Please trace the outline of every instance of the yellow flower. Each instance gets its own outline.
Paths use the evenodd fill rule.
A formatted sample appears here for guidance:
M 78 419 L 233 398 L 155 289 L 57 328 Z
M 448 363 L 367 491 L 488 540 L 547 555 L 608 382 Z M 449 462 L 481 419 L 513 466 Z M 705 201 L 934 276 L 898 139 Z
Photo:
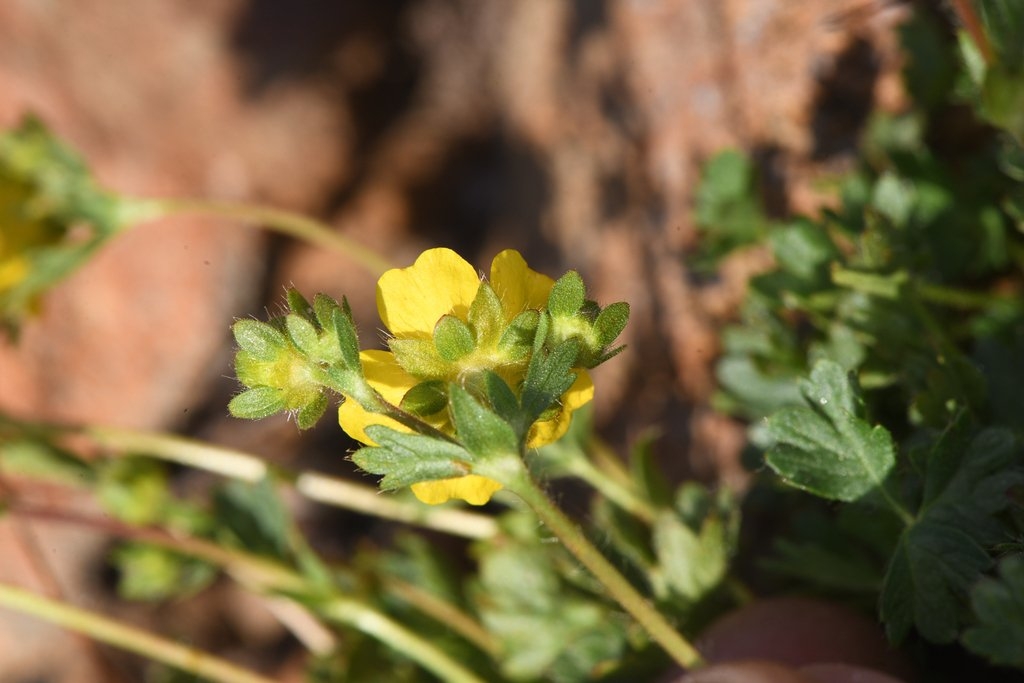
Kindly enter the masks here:
M 439 319 L 449 315 L 466 322 L 481 284 L 480 278 L 473 267 L 451 249 L 439 248 L 425 251 L 411 267 L 390 270 L 380 278 L 377 288 L 377 306 L 382 321 L 395 340 L 431 340 Z M 492 260 L 489 283 L 500 302 L 506 326 L 523 311 L 530 309 L 543 310 L 554 280 L 530 269 L 518 251 L 504 250 Z M 371 350 L 360 353 L 366 380 L 389 402 L 398 406 L 407 392 L 426 378 L 414 376 L 405 370 L 392 352 Z M 485 477 L 471 474 L 461 477 L 413 484 L 412 489 L 417 498 L 428 504 L 440 504 L 454 497 L 478 506 L 486 503 L 501 484 Z M 527 447 L 538 447 L 558 440 L 568 428 L 572 412 L 590 401 L 593 396 L 593 385 L 586 371 L 578 370 L 577 380 L 563 396 L 558 409 L 550 418 L 535 423 L 528 434 Z M 442 380 L 461 383 L 475 371 L 490 370 L 500 374 L 514 389 L 525 376 L 526 363 L 513 361 L 487 349 L 470 354 Z M 362 443 L 374 445 L 364 429 L 378 423 L 402 431 L 409 430 L 392 419 L 364 410 L 356 401 L 347 400 L 339 407 L 339 423 L 348 434 Z M 433 422 L 440 430 L 451 431 L 446 415 L 439 415 Z

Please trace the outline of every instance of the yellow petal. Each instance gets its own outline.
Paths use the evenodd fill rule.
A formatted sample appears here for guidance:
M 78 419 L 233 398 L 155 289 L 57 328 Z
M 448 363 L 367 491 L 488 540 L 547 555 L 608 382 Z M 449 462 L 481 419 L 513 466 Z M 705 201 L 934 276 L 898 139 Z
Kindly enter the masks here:
M 421 501 L 427 504 L 435 505 L 443 503 L 451 499 L 461 499 L 473 505 L 482 505 L 488 502 L 493 494 L 502 488 L 501 484 L 491 479 L 477 475 L 468 475 L 460 477 L 417 483 L 412 485 L 411 489 L 416 497 Z
M 535 423 L 531 428 L 527 441 L 527 447 L 535 448 L 552 443 L 562 437 L 569 428 L 572 412 L 593 400 L 594 388 L 590 375 L 584 370 L 578 370 L 577 378 L 571 386 L 562 397 L 561 404 L 561 409 L 553 419 Z
M 491 266 L 491 285 L 501 302 L 507 320 L 511 320 L 525 309 L 544 309 L 554 281 L 549 277 L 530 269 L 518 251 L 509 249 L 501 252 L 493 260 Z
M 416 384 L 417 380 L 402 369 L 390 352 L 378 350 L 368 350 L 360 352 L 360 357 L 367 382 L 390 403 L 398 406 L 407 391 Z M 343 430 L 353 438 L 365 444 L 374 445 L 365 432 L 365 428 L 375 424 L 384 425 L 400 431 L 410 430 L 396 421 L 376 413 L 367 412 L 355 400 L 347 399 L 339 407 L 338 413 L 339 423 Z
M 379 315 L 389 331 L 397 337 L 430 337 L 439 319 L 446 314 L 452 314 L 464 320 L 479 287 L 480 280 L 475 269 L 454 251 L 443 247 L 424 251 L 409 268 L 388 270 L 380 279 L 377 286 L 377 303 Z

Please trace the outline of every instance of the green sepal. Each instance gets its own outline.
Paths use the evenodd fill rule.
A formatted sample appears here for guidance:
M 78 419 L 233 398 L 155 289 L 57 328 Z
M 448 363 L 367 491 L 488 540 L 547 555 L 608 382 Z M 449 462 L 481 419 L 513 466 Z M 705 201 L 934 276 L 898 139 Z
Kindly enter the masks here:
M 244 419 L 261 419 L 285 410 L 286 406 L 283 394 L 279 389 L 267 386 L 261 386 L 248 389 L 237 395 L 229 402 L 228 407 L 229 413 L 234 417 Z
M 433 340 L 427 339 L 390 339 L 388 345 L 398 363 L 409 374 L 421 379 L 436 379 L 446 377 L 451 366 L 440 355 Z
M 569 271 L 555 282 L 548 297 L 548 310 L 553 317 L 570 317 L 576 315 L 584 305 L 586 292 L 584 282 L 577 271 Z
M 285 316 L 284 322 L 287 333 L 296 348 L 311 359 L 317 359 L 319 355 L 320 338 L 314 325 L 306 319 L 295 313 L 291 313 Z
M 341 307 L 327 297 L 318 294 L 314 301 L 318 320 L 325 317 L 331 321 L 331 326 L 323 325 L 328 329 L 333 328 L 336 334 L 342 362 L 347 370 L 358 373 L 359 377 L 363 376 L 359 347 L 358 337 L 347 300 L 343 297 Z
M 890 433 L 881 426 L 873 427 L 858 415 L 862 412 L 860 401 L 845 370 L 834 361 L 822 360 L 815 364 L 809 381 L 801 382 L 802 394 L 809 407 L 786 408 L 772 415 L 767 422 L 768 431 L 775 442 L 766 455 L 766 463 L 788 483 L 824 498 L 849 502 L 859 499 L 870 491 L 880 489 L 895 463 L 895 449 Z
M 469 324 L 472 329 L 477 346 L 487 348 L 494 346 L 499 340 L 502 334 L 505 320 L 501 302 L 491 286 L 488 282 L 482 281 L 473 302 L 470 307 L 467 319 Z
M 408 391 L 403 397 L 400 404 L 401 409 L 416 416 L 425 417 L 435 414 L 447 408 L 448 400 L 445 381 L 437 380 L 429 380 L 418 384 Z
M 289 310 L 298 315 L 308 320 L 312 320 L 314 315 L 314 309 L 305 297 L 294 287 L 289 287 L 286 291 L 286 299 Z M 322 322 L 320 324 L 321 328 L 325 327 Z
M 299 409 L 295 414 L 297 427 L 302 430 L 308 429 L 314 426 L 324 414 L 329 405 L 329 401 L 326 392 L 321 392 L 311 401 Z
M 519 446 L 519 439 L 512 427 L 505 420 L 475 399 L 472 395 L 457 384 L 451 383 L 448 388 L 450 404 L 457 437 L 479 461 L 485 461 L 491 457 L 512 455 L 518 458 Z
M 519 361 L 528 357 L 534 344 L 541 316 L 539 311 L 529 309 L 517 315 L 509 324 L 502 333 L 498 343 L 498 349 L 505 357 L 512 361 Z
M 628 322 L 630 311 L 629 303 L 623 302 L 617 302 L 609 305 L 600 311 L 595 320 L 593 326 L 598 340 L 602 347 L 606 347 L 612 344 L 622 332 Z M 612 355 L 619 351 L 615 350 Z
M 467 324 L 457 317 L 452 315 L 443 315 L 434 327 L 433 342 L 438 354 L 442 360 L 452 364 L 472 352 L 475 347 L 474 334 Z
M 288 339 L 278 330 L 266 323 L 248 319 L 243 319 L 235 322 L 232 328 L 233 335 L 240 348 L 247 352 L 256 360 L 271 361 L 277 360 L 281 352 L 289 347 Z
M 474 456 L 459 444 L 429 436 L 400 432 L 381 425 L 372 425 L 366 428 L 367 435 L 378 445 L 361 448 L 352 455 L 353 462 L 363 470 L 373 474 L 384 475 L 378 486 L 385 491 L 399 489 L 415 483 L 464 476 L 471 473 Z

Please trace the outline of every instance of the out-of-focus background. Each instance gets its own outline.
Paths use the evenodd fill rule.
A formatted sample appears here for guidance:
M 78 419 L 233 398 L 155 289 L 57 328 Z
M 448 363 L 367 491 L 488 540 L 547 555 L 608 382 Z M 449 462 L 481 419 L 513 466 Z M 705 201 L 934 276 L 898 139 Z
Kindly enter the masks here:
M 484 270 L 500 249 L 518 248 L 534 268 L 557 276 L 571 267 L 580 271 L 598 302 L 629 301 L 628 351 L 597 371 L 596 424 L 612 443 L 621 446 L 655 429 L 657 455 L 672 473 L 742 487 L 743 427 L 710 410 L 719 330 L 734 315 L 748 276 L 767 266 L 768 254 L 748 250 L 729 257 L 714 277 L 693 275 L 686 262 L 699 240 L 691 209 L 702 162 L 724 147 L 742 147 L 757 162 L 765 203 L 776 216 L 817 212 L 829 197 L 822 184 L 849 165 L 870 110 L 902 107 L 896 28 L 909 8 L 882 0 L 518 0 L 325 1 L 224 0 L 129 3 L 9 0 L 0 4 L 0 126 L 9 127 L 31 112 L 83 153 L 102 183 L 124 193 L 254 201 L 311 214 L 403 266 L 428 246 L 449 245 Z M 269 459 L 342 473 L 352 470 L 344 455 L 351 445 L 333 423 L 304 436 L 282 418 L 251 423 L 228 419 L 225 406 L 232 394 L 230 324 L 236 318 L 278 311 L 285 286 L 349 297 L 365 340 L 378 338 L 373 277 L 354 261 L 229 222 L 177 219 L 146 225 L 120 238 L 46 300 L 39 318 L 27 325 L 19 346 L 0 345 L 0 410 L 39 419 L 170 429 L 259 453 Z M 238 590 L 214 588 L 199 601 L 160 607 L 155 618 L 213 649 L 257 652 L 288 678 L 289 648 L 273 619 Z M 32 620 L 0 616 L 0 681 L 104 681 L 79 641 Z M 154 618 L 113 598 L 102 557 L 106 541 L 38 523 L 32 528 L 73 601 L 130 619 Z M 12 527 L 0 521 L 0 579 L 31 585 L 40 578 L 11 541 Z M 336 513 L 324 523 L 345 539 L 375 531 L 364 518 Z

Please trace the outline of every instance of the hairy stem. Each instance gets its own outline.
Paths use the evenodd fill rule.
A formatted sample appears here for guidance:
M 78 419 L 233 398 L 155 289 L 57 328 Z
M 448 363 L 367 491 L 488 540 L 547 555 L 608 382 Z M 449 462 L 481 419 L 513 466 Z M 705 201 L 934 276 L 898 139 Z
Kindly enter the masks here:
M 525 501 L 548 528 L 564 545 L 594 576 L 606 589 L 611 597 L 618 602 L 677 663 L 686 668 L 700 667 L 704 663 L 700 654 L 618 571 L 582 533 L 578 526 L 563 514 L 524 470 L 514 481 L 506 483 L 507 487 Z
M 289 473 L 278 469 L 275 474 L 294 485 L 297 491 L 310 500 L 382 518 L 416 525 L 469 539 L 491 538 L 498 533 L 497 524 L 491 517 L 459 509 L 427 507 L 415 502 L 382 496 L 375 488 L 312 472 Z M 103 446 L 120 451 L 131 451 L 215 473 L 254 484 L 268 476 L 270 469 L 264 461 L 248 453 L 167 434 L 110 427 L 86 427 L 82 430 L 93 440 Z
M 221 217 L 261 226 L 310 243 L 314 245 L 327 248 L 351 258 L 376 276 L 393 267 L 388 261 L 372 250 L 339 233 L 329 225 L 303 215 L 284 210 L 247 203 L 191 199 L 156 199 L 145 201 L 155 207 L 155 211 L 167 215 L 191 213 Z
M 223 683 L 273 683 L 273 680 L 248 671 L 196 648 L 180 644 L 140 629 L 122 624 L 106 617 L 41 596 L 12 585 L 0 583 L 0 606 L 19 612 L 31 615 L 108 644 L 146 657 L 189 673 L 196 677 Z

